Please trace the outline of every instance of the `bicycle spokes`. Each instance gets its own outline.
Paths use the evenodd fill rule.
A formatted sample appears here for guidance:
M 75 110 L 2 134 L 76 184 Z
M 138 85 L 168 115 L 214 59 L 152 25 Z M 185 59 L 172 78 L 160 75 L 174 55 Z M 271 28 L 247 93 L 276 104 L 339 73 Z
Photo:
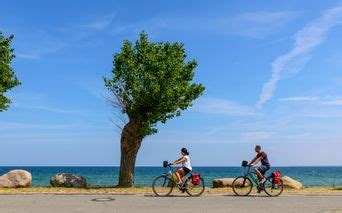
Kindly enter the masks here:
M 159 176 L 153 181 L 152 188 L 154 192 L 157 196 L 168 196 L 172 191 L 174 186 L 173 182 L 170 177 L 164 176 Z
M 283 183 L 281 180 L 280 182 L 276 184 L 273 182 L 273 178 L 266 178 L 268 179 L 264 182 L 263 187 L 266 194 L 270 196 L 279 196 L 283 191 Z
M 242 176 L 240 176 L 234 180 L 232 185 L 234 193 L 239 196 L 245 196 L 249 195 L 252 190 L 253 185 L 251 180 L 249 178 Z
M 191 182 L 191 178 L 188 178 L 185 183 L 184 186 L 186 192 L 191 196 L 199 196 L 204 192 L 205 188 L 205 186 L 203 178 L 200 178 L 200 182 L 198 184 L 194 184 Z

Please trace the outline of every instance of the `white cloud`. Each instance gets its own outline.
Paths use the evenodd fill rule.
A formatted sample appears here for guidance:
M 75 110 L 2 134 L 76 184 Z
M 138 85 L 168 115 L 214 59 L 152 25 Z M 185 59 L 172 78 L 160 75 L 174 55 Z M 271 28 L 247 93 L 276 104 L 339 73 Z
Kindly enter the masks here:
M 325 102 L 324 104 L 329 105 L 338 106 L 342 106 L 342 99 L 336 99 L 338 100 L 333 100 Z
M 98 17 L 96 20 L 80 26 L 86 28 L 87 28 L 95 30 L 102 30 L 109 26 L 113 21 L 116 15 L 116 14 L 113 13 L 102 17 Z
M 282 98 L 278 100 L 280 101 L 285 102 L 310 102 L 310 104 L 313 102 L 322 106 L 326 105 L 331 106 L 342 106 L 342 99 L 337 97 L 325 96 L 327 97 L 309 96 L 295 96 L 293 97 Z
M 254 38 L 262 38 L 278 30 L 290 21 L 294 19 L 298 16 L 299 12 L 291 11 L 281 11 L 275 12 L 259 11 L 257 12 L 244 13 L 234 16 L 220 15 L 208 16 L 204 17 L 199 15 L 190 15 L 192 16 L 181 14 L 165 14 L 167 15 L 153 17 L 147 20 L 137 21 L 133 23 L 122 23 L 114 25 L 113 24 L 111 33 L 115 35 L 122 34 L 126 34 L 135 35 L 143 30 L 153 34 L 164 33 L 168 30 L 182 32 L 203 33 L 227 35 L 237 35 Z
M 30 29 L 27 30 L 21 29 L 14 33 L 16 36 L 15 41 L 16 56 L 21 59 L 34 60 L 42 58 L 43 56 L 57 52 L 66 47 L 72 45 L 79 43 L 94 34 L 101 30 L 103 30 L 111 25 L 115 17 L 114 13 L 98 17 L 93 17 L 93 20 L 87 23 L 79 24 L 68 24 L 68 23 L 63 26 L 57 26 L 52 30 Z
M 26 130 L 29 129 L 50 129 L 54 130 L 67 129 L 75 128 L 75 125 L 65 124 L 36 124 L 28 123 L 10 122 L 0 122 L 0 127 L 1 131 L 15 130 L 22 129 Z
M 60 107 L 52 106 L 51 104 L 51 100 L 45 96 L 40 94 L 25 92 L 19 92 L 17 93 L 13 93 L 10 95 L 13 102 L 12 106 L 15 108 L 20 109 L 38 111 L 42 111 L 50 113 L 76 115 L 83 115 L 87 114 L 83 111 L 77 110 L 71 110 Z
M 296 96 L 294 97 L 282 98 L 278 100 L 282 101 L 297 102 L 308 101 L 316 101 L 320 99 L 319 97 L 311 96 Z
M 14 54 L 17 56 L 15 57 L 26 59 L 38 59 L 41 57 L 36 53 L 32 53 L 33 52 L 29 53 L 18 53 Z
M 261 114 L 257 113 L 254 109 L 247 106 L 244 106 L 234 102 L 228 100 L 211 98 L 202 98 L 194 104 L 194 106 L 193 110 L 197 112 L 212 114 L 218 114 L 230 116 L 257 116 Z
M 238 34 L 249 37 L 256 38 L 262 38 L 269 34 L 275 32 L 290 21 L 297 17 L 299 13 L 298 12 L 288 11 L 268 12 L 270 11 L 259 11 L 255 12 L 243 13 L 233 18 L 232 25 L 233 31 Z
M 39 30 L 30 30 L 30 32 L 24 32 L 15 33 L 16 37 L 15 38 L 15 48 L 18 53 L 19 54 L 15 54 L 18 58 L 27 59 L 33 60 L 38 59 L 45 55 L 57 52 L 67 46 L 67 43 L 58 38 L 54 35 L 45 31 Z
M 273 133 L 271 132 L 257 131 L 253 131 L 251 132 L 245 132 L 241 133 L 240 138 L 240 140 L 246 142 L 250 143 L 263 141 L 268 139 L 272 137 Z
M 295 40 L 293 49 L 287 53 L 280 56 L 273 61 L 272 66 L 272 75 L 270 79 L 263 86 L 257 105 L 258 108 L 260 108 L 268 101 L 272 98 L 275 90 L 279 81 L 286 75 L 293 72 L 293 66 L 297 61 L 301 62 L 299 69 L 297 68 L 296 72 L 300 71 L 308 60 L 308 54 L 323 41 L 326 35 L 332 27 L 342 23 L 342 5 L 328 10 L 318 19 L 312 22 L 306 26 L 296 34 L 294 38 Z

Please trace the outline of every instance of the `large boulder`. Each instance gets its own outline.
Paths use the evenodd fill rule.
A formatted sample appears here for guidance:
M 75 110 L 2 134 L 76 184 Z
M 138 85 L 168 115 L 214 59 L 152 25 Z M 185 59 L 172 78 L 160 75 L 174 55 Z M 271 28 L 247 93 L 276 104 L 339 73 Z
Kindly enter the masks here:
M 287 176 L 285 176 L 281 178 L 283 180 L 284 188 L 295 189 L 302 189 L 303 187 L 302 183 Z M 219 188 L 228 187 L 232 187 L 233 181 L 236 179 L 234 178 L 221 178 L 219 179 L 215 179 L 212 181 L 213 185 L 213 188 Z
M 281 178 L 283 182 L 284 186 L 284 188 L 298 189 L 302 189 L 303 187 L 302 183 L 287 176 L 285 176 Z
M 214 179 L 212 182 L 213 184 L 213 188 L 219 188 L 228 187 L 232 187 L 232 184 L 235 178 L 222 178 L 218 179 Z
M 213 182 L 213 188 L 219 188 L 228 187 L 232 187 L 233 183 L 235 179 L 236 178 L 222 178 L 218 179 L 214 179 Z M 242 180 L 238 180 L 237 184 L 242 184 Z M 249 184 L 248 182 L 247 184 Z M 246 183 L 245 184 L 246 186 Z
M 81 176 L 67 173 L 58 173 L 50 179 L 50 182 L 51 186 L 56 187 L 68 187 L 83 188 L 87 187 L 87 182 L 85 178 Z
M 28 187 L 31 185 L 32 181 L 32 176 L 30 172 L 23 170 L 13 170 L 1 176 L 0 177 L 0 188 L 11 188 Z

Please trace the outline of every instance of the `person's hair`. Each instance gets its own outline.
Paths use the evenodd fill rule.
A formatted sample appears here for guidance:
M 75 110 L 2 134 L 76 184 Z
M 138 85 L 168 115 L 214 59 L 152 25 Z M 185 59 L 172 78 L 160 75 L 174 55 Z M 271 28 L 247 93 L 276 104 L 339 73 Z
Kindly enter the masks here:
M 254 148 L 261 149 L 261 146 L 260 145 L 256 145 L 256 147 Z
M 181 151 L 182 152 L 187 155 L 189 155 L 189 153 L 187 149 L 186 148 L 182 148 Z

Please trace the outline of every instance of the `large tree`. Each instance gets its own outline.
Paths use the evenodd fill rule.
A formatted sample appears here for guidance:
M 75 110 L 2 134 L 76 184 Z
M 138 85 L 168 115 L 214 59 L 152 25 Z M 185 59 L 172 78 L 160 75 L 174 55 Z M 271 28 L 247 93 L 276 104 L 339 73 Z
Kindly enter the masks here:
M 20 83 L 17 78 L 12 67 L 11 68 L 11 63 L 14 58 L 15 57 L 13 53 L 14 49 L 12 48 L 11 47 L 11 43 L 13 39 L 13 35 L 12 35 L 7 38 L 2 34 L 1 29 L 0 32 L 0 112 L 4 110 L 8 109 L 9 105 L 11 102 L 11 100 L 5 96 L 5 93 L 14 87 L 20 84 Z
M 127 115 L 127 121 L 124 125 L 121 134 L 121 156 L 119 180 L 118 186 L 123 187 L 130 187 L 134 186 L 134 170 L 137 154 L 143 140 L 147 136 L 157 133 L 156 126 L 158 122 L 165 123 L 167 120 L 180 115 L 182 110 L 184 110 L 191 106 L 191 102 L 200 96 L 204 90 L 204 85 L 193 83 L 194 71 L 197 65 L 196 60 L 186 61 L 186 55 L 183 43 L 157 42 L 149 42 L 147 34 L 142 32 L 139 39 L 133 44 L 127 40 L 123 42 L 121 52 L 114 55 L 112 77 L 110 78 L 104 78 L 105 85 L 112 95 L 114 106 L 120 108 L 121 112 Z

